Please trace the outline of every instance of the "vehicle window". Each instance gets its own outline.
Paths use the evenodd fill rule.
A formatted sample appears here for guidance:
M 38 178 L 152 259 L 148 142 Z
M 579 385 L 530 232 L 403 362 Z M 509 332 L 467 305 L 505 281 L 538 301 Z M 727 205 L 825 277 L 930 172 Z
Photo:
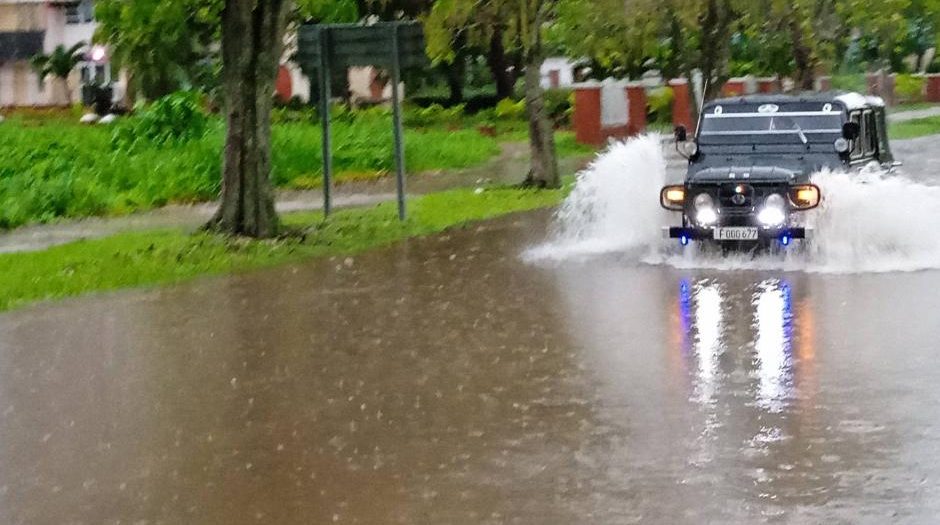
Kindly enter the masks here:
M 731 114 L 709 115 L 704 116 L 701 134 L 706 135 L 794 134 L 802 132 L 808 135 L 837 133 L 841 131 L 841 116 L 837 113 L 822 113 L 814 114 L 784 113 L 778 114 L 756 115 L 752 114 L 742 115 Z
M 874 112 L 869 110 L 864 112 L 864 130 L 862 135 L 864 144 L 864 156 L 869 157 L 874 156 L 877 152 L 877 132 L 875 122 L 875 117 Z
M 863 149 L 862 145 L 864 141 L 864 129 L 860 127 L 860 133 L 858 138 L 854 141 L 851 156 L 852 159 L 861 158 Z M 858 112 L 853 112 L 850 116 L 850 121 L 860 125 L 861 126 L 861 114 Z

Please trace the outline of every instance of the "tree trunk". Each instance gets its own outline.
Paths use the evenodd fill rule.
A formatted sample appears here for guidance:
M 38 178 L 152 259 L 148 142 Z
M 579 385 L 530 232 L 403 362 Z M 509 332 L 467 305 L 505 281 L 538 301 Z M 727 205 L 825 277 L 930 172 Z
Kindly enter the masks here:
M 454 105 L 461 104 L 464 100 L 464 87 L 466 82 L 467 54 L 466 44 L 467 42 L 466 35 L 461 29 L 456 36 L 454 44 L 455 55 L 453 61 L 448 64 L 444 64 L 446 78 L 449 89 L 449 104 Z
M 67 77 L 60 77 L 64 91 L 65 91 L 66 102 L 69 107 L 72 107 L 74 103 L 73 95 L 70 88 L 69 82 Z
M 707 0 L 704 12 L 699 20 L 702 33 L 699 48 L 699 68 L 703 75 L 703 79 L 708 81 L 705 96 L 706 101 L 716 97 L 727 78 L 725 71 L 728 57 L 728 36 L 733 16 L 731 6 L 728 0 Z
M 465 62 L 462 53 L 458 53 L 453 62 L 444 65 L 446 78 L 449 91 L 448 104 L 455 105 L 462 103 L 464 98 L 463 91 L 465 80 Z
M 279 225 L 270 178 L 271 164 L 270 118 L 276 73 L 282 49 L 289 0 L 226 0 L 222 15 L 222 46 L 223 80 L 227 129 L 223 163 L 221 206 L 206 227 L 211 230 L 229 234 L 262 238 L 276 236 Z
M 509 71 L 510 65 L 503 40 L 505 31 L 504 27 L 500 25 L 495 25 L 490 40 L 489 50 L 486 56 L 487 64 L 490 70 L 496 86 L 497 96 L 500 100 L 513 97 L 514 92 L 515 76 Z
M 797 7 L 790 5 L 788 15 L 788 24 L 790 32 L 792 49 L 796 72 L 797 85 L 803 90 L 812 91 L 815 86 L 815 65 L 811 49 L 805 44 L 805 37 L 800 22 L 800 15 L 797 11 Z
M 542 62 L 541 53 L 533 53 L 527 63 L 525 69 L 525 83 L 526 105 L 528 113 L 531 160 L 531 169 L 522 186 L 545 188 L 560 188 L 560 178 L 554 138 L 554 129 L 545 109 L 544 92 L 541 86 L 541 71 Z

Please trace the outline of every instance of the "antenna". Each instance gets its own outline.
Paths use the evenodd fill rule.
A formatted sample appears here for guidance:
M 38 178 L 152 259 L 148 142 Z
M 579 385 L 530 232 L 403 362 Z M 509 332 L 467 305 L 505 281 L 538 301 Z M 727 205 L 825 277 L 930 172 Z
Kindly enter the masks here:
M 705 100 L 706 95 L 710 79 L 705 79 L 699 103 L 699 110 L 697 122 L 696 124 L 695 135 L 697 137 L 700 129 L 703 116 L 703 112 Z

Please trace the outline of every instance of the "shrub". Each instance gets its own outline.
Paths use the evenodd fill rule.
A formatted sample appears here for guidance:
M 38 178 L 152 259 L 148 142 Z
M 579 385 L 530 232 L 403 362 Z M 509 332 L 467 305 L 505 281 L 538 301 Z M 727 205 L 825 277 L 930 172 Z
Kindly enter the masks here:
M 506 120 L 521 120 L 525 118 L 526 112 L 525 100 L 516 101 L 507 98 L 502 100 L 496 105 L 494 115 L 497 119 Z
M 559 126 L 566 126 L 570 125 L 573 111 L 574 101 L 574 91 L 567 89 L 550 89 L 545 91 L 545 97 L 546 109 L 551 119 Z
M 843 90 L 864 93 L 867 91 L 867 87 L 865 75 L 861 74 L 844 74 L 842 75 L 833 75 L 831 79 L 832 88 L 836 90 Z
M 450 108 L 446 108 L 440 105 L 434 104 L 426 108 L 408 108 L 405 112 L 403 119 L 406 126 L 411 127 L 419 127 L 444 126 L 451 124 L 459 123 L 464 115 L 464 105 L 458 105 Z
M 115 129 L 112 139 L 112 144 L 116 149 L 127 150 L 134 149 L 142 140 L 157 145 L 172 143 L 183 143 L 203 137 L 208 129 L 208 114 L 203 110 L 201 94 L 193 91 L 183 91 L 168 95 L 145 107 L 140 108 L 135 116 L 127 119 Z
M 652 90 L 648 93 L 647 100 L 647 109 L 648 119 L 650 123 L 661 124 L 668 124 L 672 122 L 672 112 L 674 97 L 674 93 L 671 87 L 661 87 Z
M 926 80 L 923 76 L 918 76 L 907 74 L 901 74 L 896 77 L 895 92 L 899 100 L 906 102 L 917 102 L 922 101 Z

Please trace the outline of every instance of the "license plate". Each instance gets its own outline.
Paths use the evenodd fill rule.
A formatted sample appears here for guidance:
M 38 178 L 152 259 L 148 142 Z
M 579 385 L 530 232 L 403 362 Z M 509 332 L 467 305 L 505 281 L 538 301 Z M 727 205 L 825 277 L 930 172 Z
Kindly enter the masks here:
M 750 241 L 758 239 L 758 228 L 754 227 L 724 227 L 722 228 L 715 228 L 713 234 L 713 239 L 721 241 Z

